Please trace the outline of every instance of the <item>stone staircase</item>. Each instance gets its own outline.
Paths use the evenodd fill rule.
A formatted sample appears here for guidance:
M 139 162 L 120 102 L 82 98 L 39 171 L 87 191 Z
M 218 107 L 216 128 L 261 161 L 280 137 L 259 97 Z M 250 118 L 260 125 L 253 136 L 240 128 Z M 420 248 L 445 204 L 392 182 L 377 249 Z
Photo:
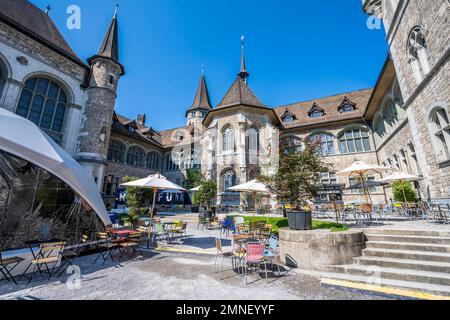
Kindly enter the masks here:
M 367 240 L 366 249 L 363 250 L 363 256 L 354 259 L 354 264 L 348 265 L 329 266 L 327 272 L 323 273 L 322 278 L 326 279 L 346 281 L 410 291 L 427 293 L 444 296 L 450 296 L 450 232 L 414 230 L 367 229 L 365 233 Z

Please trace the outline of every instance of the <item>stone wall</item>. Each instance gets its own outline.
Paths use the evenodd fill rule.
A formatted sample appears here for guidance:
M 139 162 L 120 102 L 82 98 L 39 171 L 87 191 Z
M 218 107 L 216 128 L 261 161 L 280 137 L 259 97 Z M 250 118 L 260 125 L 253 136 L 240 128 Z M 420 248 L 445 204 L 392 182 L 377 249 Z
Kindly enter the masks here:
M 86 69 L 61 56 L 48 48 L 43 46 L 37 42 L 12 28 L 0 22 L 0 59 L 6 67 L 6 82 L 0 100 L 0 106 L 14 113 L 25 81 L 29 78 L 35 76 L 40 76 L 49 78 L 62 86 L 65 90 L 68 96 L 68 108 L 64 122 L 62 147 L 72 155 L 75 155 L 78 135 L 81 124 L 81 120 L 86 98 L 86 92 L 80 88 L 87 73 Z
M 429 129 L 429 114 L 431 107 L 440 106 L 448 109 L 450 101 L 450 91 L 448 87 L 450 80 L 449 58 L 450 43 L 448 35 L 450 30 L 450 22 L 448 18 L 450 11 L 449 3 L 445 0 L 405 0 L 399 2 L 398 12 L 393 13 L 388 11 L 383 15 L 389 28 L 387 30 L 387 37 L 390 45 L 390 49 L 403 95 L 413 142 L 415 146 L 419 165 L 424 178 L 420 189 L 425 190 L 429 189 L 431 197 L 436 200 L 450 199 L 450 161 L 438 161 Z M 430 56 L 431 70 L 427 76 L 418 83 L 409 62 L 410 57 L 407 50 L 410 33 L 415 26 L 422 27 Z

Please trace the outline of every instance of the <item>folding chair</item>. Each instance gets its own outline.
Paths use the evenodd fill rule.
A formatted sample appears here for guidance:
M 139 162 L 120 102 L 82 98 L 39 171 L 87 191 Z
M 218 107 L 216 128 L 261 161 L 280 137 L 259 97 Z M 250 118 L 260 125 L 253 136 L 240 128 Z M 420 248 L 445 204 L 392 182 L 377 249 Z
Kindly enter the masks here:
M 68 250 L 64 250 L 61 254 L 61 264 L 59 268 L 57 269 L 56 274 L 60 273 L 59 274 L 58 277 L 61 277 L 63 273 L 67 270 L 69 266 L 73 266 L 73 261 L 80 255 L 82 247 L 89 239 L 89 236 L 83 234 L 80 240 L 74 249 Z
M 219 259 L 221 259 L 219 271 L 220 275 L 220 280 L 222 280 L 223 266 L 225 258 L 226 259 L 231 259 L 232 261 L 233 271 L 235 268 L 235 261 L 236 257 L 234 253 L 232 252 L 223 252 L 222 244 L 221 240 L 222 239 L 216 238 L 215 243 L 216 241 L 216 256 L 214 264 L 214 272 L 217 272 L 217 263 Z
M 3 260 L 2 255 L 0 252 L 0 272 L 3 276 L 0 279 L 0 281 L 4 279 L 8 281 L 13 281 L 17 286 L 17 283 L 15 279 L 12 275 L 12 271 L 16 268 L 18 264 L 25 260 L 26 259 L 24 259 L 20 257 L 11 257 L 4 259 Z
M 55 242 L 53 243 L 49 243 L 41 244 L 39 252 L 26 269 L 21 276 L 19 280 L 26 275 L 27 271 L 32 267 L 35 269 L 29 278 L 28 284 L 32 282 L 35 277 L 37 273 L 47 272 L 50 280 L 60 259 L 62 253 L 64 249 L 65 242 Z M 52 264 L 52 267 L 48 266 Z M 44 271 L 42 267 L 45 267 Z
M 264 258 L 265 258 L 270 261 L 270 263 L 272 267 L 272 272 L 273 270 L 273 260 L 277 258 L 278 254 L 278 242 L 279 242 L 278 238 L 274 235 L 272 235 L 269 240 L 269 244 L 268 249 L 265 250 L 264 254 Z M 278 275 L 282 274 L 281 273 L 279 264 L 277 264 L 278 271 Z
M 92 264 L 96 264 L 97 260 L 101 257 L 103 260 L 103 265 L 105 264 L 109 257 L 113 262 L 115 261 L 113 255 L 114 251 L 118 248 L 118 244 L 116 243 L 112 243 L 109 239 L 108 233 L 104 233 L 100 232 L 96 234 L 97 242 L 97 247 L 101 250 Z
M 264 264 L 264 268 L 266 280 L 267 284 L 268 282 L 267 267 L 266 263 L 266 259 L 264 258 L 265 246 L 264 244 L 256 243 L 247 243 L 247 253 L 244 259 L 245 277 L 246 286 L 248 283 L 248 268 L 255 266 L 255 271 L 259 269 L 261 270 L 261 264 Z

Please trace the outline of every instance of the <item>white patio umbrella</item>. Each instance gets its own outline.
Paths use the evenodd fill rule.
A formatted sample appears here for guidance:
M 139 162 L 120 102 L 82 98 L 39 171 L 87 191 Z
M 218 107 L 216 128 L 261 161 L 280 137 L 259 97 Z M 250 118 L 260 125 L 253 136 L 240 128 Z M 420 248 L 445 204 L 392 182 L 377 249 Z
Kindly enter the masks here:
M 258 193 L 265 194 L 271 193 L 270 192 L 270 191 L 265 184 L 257 180 L 253 180 L 246 183 L 229 188 L 228 189 L 229 191 L 244 192 L 249 192 L 253 193 L 254 201 L 254 207 L 256 211 L 256 197 Z M 254 224 L 255 212 L 253 212 L 253 216 L 252 220 L 253 226 Z
M 105 225 L 110 225 L 112 224 L 98 188 L 93 178 L 88 170 L 82 166 L 37 126 L 29 120 L 12 113 L 0 107 L 0 149 L 11 154 L 21 158 L 40 167 L 54 175 L 63 181 L 73 189 L 93 210 Z
M 189 190 L 192 192 L 196 192 L 200 191 L 201 186 L 199 186 L 197 187 Z
M 374 174 L 380 174 L 393 169 L 378 165 L 368 164 L 362 160 L 355 162 L 349 167 L 336 173 L 340 176 L 355 177 L 359 177 L 364 186 L 364 190 L 366 197 L 366 201 L 372 202 L 369 191 L 366 185 L 366 179 L 367 175 Z
M 151 233 L 152 223 L 156 205 L 156 195 L 158 191 L 163 190 L 169 190 L 186 191 L 184 188 L 170 181 L 165 177 L 158 173 L 158 174 L 148 176 L 147 178 L 137 180 L 122 184 L 120 185 L 127 187 L 146 188 L 151 189 L 153 192 L 152 210 L 150 215 L 150 219 L 148 229 L 148 248 L 151 237 Z
M 401 186 L 404 198 L 404 201 L 407 202 L 406 196 L 403 184 L 403 182 L 409 182 L 422 180 L 423 178 L 418 176 L 412 175 L 408 173 L 402 172 L 397 172 L 384 178 L 379 181 L 382 182 L 390 183 L 397 182 L 401 182 Z

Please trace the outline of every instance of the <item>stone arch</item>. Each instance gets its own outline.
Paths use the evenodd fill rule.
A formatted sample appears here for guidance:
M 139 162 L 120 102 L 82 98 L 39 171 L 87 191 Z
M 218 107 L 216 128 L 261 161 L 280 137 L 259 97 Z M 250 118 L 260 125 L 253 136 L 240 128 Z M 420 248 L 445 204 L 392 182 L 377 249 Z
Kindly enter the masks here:
M 39 71 L 41 72 L 34 72 L 29 74 L 25 76 L 22 82 L 24 86 L 26 82 L 27 81 L 35 77 L 40 78 L 45 78 L 54 82 L 64 89 L 67 96 L 68 104 L 71 104 L 75 102 L 75 95 L 73 90 L 71 86 L 65 81 L 61 78 L 56 75 L 49 73 Z

